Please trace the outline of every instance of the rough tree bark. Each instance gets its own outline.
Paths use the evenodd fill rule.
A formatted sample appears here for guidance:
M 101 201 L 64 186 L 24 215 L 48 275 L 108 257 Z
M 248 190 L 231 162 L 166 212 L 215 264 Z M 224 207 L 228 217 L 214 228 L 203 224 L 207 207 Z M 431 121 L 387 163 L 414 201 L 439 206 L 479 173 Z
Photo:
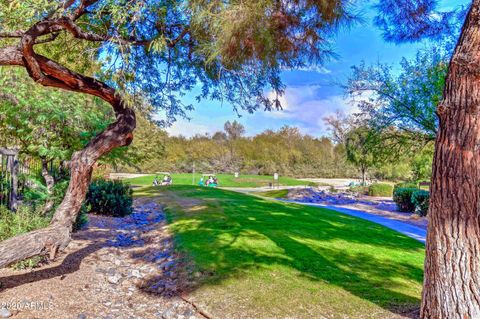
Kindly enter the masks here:
M 444 91 L 444 99 L 437 110 L 440 120 L 440 127 L 436 142 L 436 149 L 434 159 L 426 252 L 424 286 L 421 313 L 422 318 L 448 319 L 463 318 L 480 318 L 480 0 L 474 0 L 462 30 L 461 35 L 451 61 Z
M 53 177 L 50 173 L 48 167 L 48 161 L 44 158 L 41 159 L 42 170 L 41 172 L 46 184 L 47 191 L 48 197 L 44 206 L 42 209 L 42 212 L 44 215 L 51 211 L 54 205 L 54 201 L 52 197 L 53 193 L 53 189 L 55 182 Z
M 25 67 L 30 75 L 36 82 L 45 86 L 54 87 L 76 92 L 94 95 L 103 99 L 111 105 L 116 115 L 116 121 L 110 125 L 102 133 L 97 136 L 82 150 L 74 153 L 70 162 L 71 178 L 65 197 L 55 213 L 49 227 L 12 238 L 0 243 L 0 268 L 18 261 L 38 255 L 49 254 L 52 259 L 58 250 L 64 249 L 69 243 L 72 226 L 87 192 L 93 166 L 100 157 L 114 148 L 131 144 L 133 137 L 132 133 L 135 128 L 136 120 L 134 111 L 128 107 L 114 89 L 95 79 L 74 72 L 43 56 L 36 54 L 33 48 L 38 37 L 65 30 L 77 37 L 86 36 L 71 28 L 72 18 L 64 17 L 55 20 L 47 19 L 34 24 L 29 30 L 22 32 L 19 45 L 0 48 L 0 65 L 13 65 Z

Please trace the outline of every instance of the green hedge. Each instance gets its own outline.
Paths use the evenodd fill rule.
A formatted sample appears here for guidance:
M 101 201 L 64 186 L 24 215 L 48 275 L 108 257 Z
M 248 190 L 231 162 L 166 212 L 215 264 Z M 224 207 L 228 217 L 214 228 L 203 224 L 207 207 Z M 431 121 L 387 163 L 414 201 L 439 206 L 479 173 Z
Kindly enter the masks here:
M 394 190 L 393 195 L 393 199 L 397 205 L 400 211 L 405 212 L 413 212 L 415 211 L 415 207 L 411 200 L 414 192 L 418 191 L 418 189 L 416 188 L 398 188 Z
M 403 183 L 399 183 L 395 184 L 393 191 L 394 191 L 399 188 L 414 188 L 418 189 L 418 184 L 413 182 L 401 182 Z
M 393 186 L 389 184 L 380 183 L 376 183 L 369 186 L 368 193 L 371 196 L 375 196 L 388 197 L 392 196 L 393 192 Z
M 85 203 L 88 212 L 104 215 L 118 217 L 123 217 L 132 213 L 132 207 L 133 201 L 132 194 L 133 192 L 129 185 L 119 181 L 109 181 L 101 179 L 94 181 L 90 184 Z
M 419 214 L 421 216 L 426 216 L 428 211 L 429 203 L 429 199 L 430 195 L 428 191 L 422 190 L 418 190 L 413 193 L 411 197 L 411 201 L 415 208 L 415 213 Z

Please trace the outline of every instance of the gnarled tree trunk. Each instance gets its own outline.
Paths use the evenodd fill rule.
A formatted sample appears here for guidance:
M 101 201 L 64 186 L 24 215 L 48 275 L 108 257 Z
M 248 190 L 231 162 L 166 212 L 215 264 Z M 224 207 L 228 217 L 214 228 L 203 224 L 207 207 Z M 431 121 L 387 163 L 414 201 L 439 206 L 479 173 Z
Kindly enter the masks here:
M 52 197 L 53 193 L 53 190 L 55 182 L 53 177 L 50 173 L 48 169 L 48 161 L 44 158 L 42 158 L 41 161 L 42 168 L 41 173 L 46 185 L 47 193 L 48 197 L 44 206 L 42 209 L 42 212 L 44 215 L 51 211 L 54 205 L 54 201 Z
M 474 0 L 462 30 L 462 33 L 451 61 L 444 92 L 444 99 L 438 109 L 440 128 L 436 143 L 433 171 L 426 252 L 424 286 L 421 313 L 421 318 L 452 319 L 480 318 L 480 0 Z
M 38 37 L 62 30 L 72 31 L 66 27 L 67 17 L 54 20 L 47 19 L 40 21 L 22 34 L 20 45 L 0 48 L 0 65 L 13 65 L 25 67 L 33 79 L 40 84 L 72 91 L 94 95 L 103 99 L 111 105 L 116 115 L 116 121 L 107 127 L 102 133 L 98 135 L 82 150 L 74 153 L 70 162 L 71 179 L 66 195 L 54 215 L 49 227 L 11 238 L 0 243 L 0 268 L 15 262 L 38 255 L 49 254 L 53 258 L 57 251 L 65 248 L 69 244 L 72 227 L 86 194 L 91 177 L 93 166 L 100 157 L 114 148 L 131 144 L 133 137 L 133 131 L 136 125 L 135 112 L 127 106 L 113 88 L 95 79 L 74 72 L 43 56 L 36 54 L 33 49 Z

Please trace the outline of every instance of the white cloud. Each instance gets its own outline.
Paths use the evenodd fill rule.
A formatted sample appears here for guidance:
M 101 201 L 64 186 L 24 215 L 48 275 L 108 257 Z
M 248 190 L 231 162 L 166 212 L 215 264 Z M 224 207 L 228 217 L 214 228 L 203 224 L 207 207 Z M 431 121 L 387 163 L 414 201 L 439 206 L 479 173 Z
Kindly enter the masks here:
M 288 71 L 298 71 L 311 72 L 315 72 L 321 74 L 330 74 L 332 71 L 327 68 L 323 66 L 317 65 L 308 65 L 310 66 L 306 66 L 295 68 L 287 68 L 283 70 Z
M 328 135 L 328 131 L 324 122 L 324 118 L 333 114 L 338 111 L 348 114 L 352 114 L 358 110 L 355 105 L 341 95 L 335 95 L 324 97 L 320 97 L 320 93 L 326 93 L 322 90 L 329 90 L 318 85 L 305 85 L 303 86 L 293 86 L 287 87 L 285 94 L 280 99 L 284 110 L 277 111 L 265 112 L 260 110 L 251 114 L 243 113 L 241 118 L 237 118 L 233 113 L 224 113 L 218 114 L 216 109 L 209 109 L 207 114 L 193 114 L 192 121 L 181 119 L 176 122 L 170 127 L 165 130 L 171 135 L 182 135 L 188 137 L 194 136 L 196 134 L 212 134 L 223 129 L 223 124 L 228 120 L 235 120 L 239 121 L 247 127 L 247 135 L 253 135 L 261 132 L 267 129 L 278 129 L 284 125 L 288 125 L 297 127 L 304 133 L 316 136 Z M 270 93 L 270 98 L 273 98 L 273 93 Z
M 317 85 L 307 85 L 309 86 L 288 87 L 281 99 L 283 110 L 279 111 L 266 112 L 264 116 L 281 120 L 288 120 L 301 128 L 302 131 L 313 135 L 322 135 L 327 133 L 327 129 L 324 122 L 325 117 L 332 115 L 338 111 L 348 114 L 355 113 L 358 109 L 353 101 L 345 98 L 341 95 L 335 95 L 325 98 L 318 98 L 321 87 Z
M 310 72 L 314 72 L 322 74 L 330 74 L 332 71 L 323 66 L 310 66 L 308 67 L 303 67 L 298 69 L 298 70 L 303 71 Z
M 177 121 L 171 126 L 166 129 L 166 130 L 170 135 L 179 136 L 181 135 L 187 137 L 191 137 L 197 134 L 212 134 L 218 131 L 223 129 L 223 127 L 218 127 L 211 125 L 194 123 L 187 120 L 182 119 Z

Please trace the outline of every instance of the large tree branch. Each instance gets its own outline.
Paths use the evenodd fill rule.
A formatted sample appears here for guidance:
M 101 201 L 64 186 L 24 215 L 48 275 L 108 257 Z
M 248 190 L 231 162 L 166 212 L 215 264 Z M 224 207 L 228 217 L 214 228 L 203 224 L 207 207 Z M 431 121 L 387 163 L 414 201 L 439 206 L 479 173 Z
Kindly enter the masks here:
M 8 47 L 0 49 L 0 65 L 13 65 L 24 66 L 32 78 L 39 83 L 45 86 L 60 88 L 71 91 L 84 93 L 100 97 L 112 106 L 116 116 L 116 121 L 108 126 L 103 132 L 90 141 L 84 149 L 73 154 L 70 164 L 71 176 L 70 183 L 66 194 L 62 202 L 56 211 L 49 227 L 12 238 L 0 243 L 0 268 L 20 260 L 47 253 L 53 258 L 58 250 L 64 249 L 68 244 L 73 224 L 84 200 L 90 182 L 93 166 L 100 157 L 114 148 L 131 144 L 133 137 L 133 131 L 136 125 L 135 113 L 123 101 L 121 97 L 115 90 L 104 83 L 93 78 L 79 74 L 43 56 L 36 54 L 33 48 L 37 40 L 41 36 L 58 31 L 59 26 L 63 28 L 58 22 L 47 20 L 38 23 L 24 33 L 19 47 Z
M 63 17 L 56 21 L 60 25 L 66 30 L 70 32 L 75 38 L 89 41 L 94 42 L 106 42 L 108 41 L 119 44 L 144 45 L 148 44 L 153 40 L 146 40 L 138 39 L 133 37 L 129 38 L 126 38 L 115 35 L 110 35 L 98 34 L 93 32 L 85 31 L 76 24 L 73 20 L 68 17 Z
M 19 30 L 15 30 L 17 31 L 1 31 L 0 34 L 0 38 L 20 38 L 24 35 L 25 31 Z
M 174 39 L 169 40 L 167 43 L 168 46 L 172 48 L 187 35 L 190 31 L 191 30 L 187 27 L 185 27 L 179 35 Z
M 24 62 L 22 58 L 23 56 L 22 52 L 20 51 L 18 47 L 14 46 L 8 46 L 6 47 L 0 48 L 0 66 L 3 65 L 11 65 L 24 66 Z

